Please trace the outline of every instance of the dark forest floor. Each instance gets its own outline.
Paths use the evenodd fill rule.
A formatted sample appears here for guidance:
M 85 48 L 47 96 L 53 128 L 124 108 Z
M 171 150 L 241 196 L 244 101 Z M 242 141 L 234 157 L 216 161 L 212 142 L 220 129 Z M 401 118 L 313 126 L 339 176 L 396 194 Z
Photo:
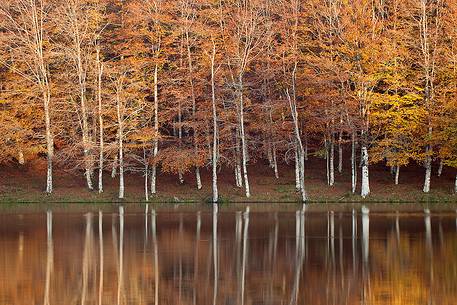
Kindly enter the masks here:
M 351 179 L 349 165 L 345 167 L 342 174 L 336 173 L 336 181 L 335 186 L 331 187 L 326 184 L 325 161 L 318 159 L 311 159 L 306 166 L 306 179 L 305 184 L 311 202 L 385 202 L 389 203 L 412 202 L 425 202 L 452 203 L 457 202 L 457 195 L 453 194 L 453 190 L 455 175 L 455 169 L 445 168 L 441 177 L 437 177 L 435 164 L 432 180 L 432 190 L 429 194 L 425 194 L 421 191 L 424 177 L 424 170 L 419 165 L 401 169 L 400 178 L 400 184 L 396 186 L 387 167 L 380 165 L 374 165 L 370 167 L 370 181 L 371 195 L 364 200 L 357 194 L 351 194 Z M 104 177 L 104 193 L 100 194 L 96 191 L 89 191 L 85 186 L 85 182 L 82 173 L 71 173 L 58 169 L 54 169 L 54 192 L 51 196 L 44 193 L 45 183 L 45 170 L 42 162 L 34 162 L 19 168 L 15 168 L 4 166 L 0 168 L 0 202 L 117 202 L 118 177 L 112 179 L 108 172 Z M 244 197 L 244 189 L 236 188 L 232 170 L 226 169 L 222 170 L 219 175 L 219 193 L 223 202 L 298 202 L 299 197 L 295 190 L 294 166 L 284 165 L 279 166 L 280 179 L 275 179 L 273 172 L 266 164 L 260 162 L 254 165 L 250 165 L 248 169 L 252 196 L 248 199 Z M 193 173 L 186 173 L 184 185 L 179 184 L 178 177 L 166 174 L 159 175 L 157 182 L 158 195 L 149 198 L 151 202 L 209 202 L 211 197 L 211 174 L 209 170 L 202 170 L 202 176 L 203 190 L 197 190 L 195 184 L 195 177 Z M 126 174 L 125 202 L 144 202 L 144 180 L 140 175 L 132 174 Z M 360 172 L 358 179 L 360 186 Z

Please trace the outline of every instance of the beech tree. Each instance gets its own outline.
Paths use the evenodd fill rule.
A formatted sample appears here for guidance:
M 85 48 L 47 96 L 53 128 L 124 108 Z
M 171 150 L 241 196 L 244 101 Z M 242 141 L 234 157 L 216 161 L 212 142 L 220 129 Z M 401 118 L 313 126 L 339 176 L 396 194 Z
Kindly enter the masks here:
M 34 97 L 41 100 L 43 108 L 44 124 L 44 136 L 46 143 L 47 165 L 46 192 L 50 194 L 53 190 L 53 174 L 54 138 L 51 123 L 51 100 L 52 90 L 49 66 L 51 58 L 51 50 L 49 44 L 49 32 L 47 28 L 49 25 L 47 18 L 50 7 L 50 3 L 45 0 L 35 0 L 31 1 L 23 0 L 10 0 L 2 2 L 0 6 L 0 11 L 2 18 L 2 26 L 6 29 L 6 33 L 2 34 L 5 45 L 3 45 L 7 52 L 11 54 L 10 61 L 2 63 L 11 69 L 25 80 L 29 81 L 37 90 L 36 95 Z

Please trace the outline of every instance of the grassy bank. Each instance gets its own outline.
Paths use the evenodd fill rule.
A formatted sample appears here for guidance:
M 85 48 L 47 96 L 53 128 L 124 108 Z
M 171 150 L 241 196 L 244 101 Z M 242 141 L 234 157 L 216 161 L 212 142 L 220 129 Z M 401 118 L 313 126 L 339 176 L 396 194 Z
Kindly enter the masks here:
M 336 183 L 332 188 L 326 184 L 325 165 L 321 160 L 312 160 L 306 171 L 306 188 L 310 198 L 310 203 L 374 203 L 378 202 L 391 203 L 457 203 L 457 196 L 453 192 L 454 172 L 450 169 L 445 168 L 443 175 L 438 178 L 435 174 L 432 178 L 432 191 L 428 194 L 422 193 L 423 169 L 419 167 L 406 169 L 402 171 L 399 185 L 394 185 L 393 178 L 386 167 L 380 166 L 374 166 L 370 168 L 370 179 L 371 195 L 364 199 L 360 196 L 350 192 L 351 186 L 349 169 L 344 169 L 343 174 L 336 174 Z M 101 195 L 96 191 L 87 190 L 82 174 L 65 172 L 61 170 L 56 170 L 54 178 L 54 193 L 50 195 L 44 193 L 45 178 L 43 170 L 33 163 L 20 169 L 13 169 L 6 167 L 0 168 L 0 202 L 5 203 L 66 203 L 84 203 L 145 202 L 143 177 L 127 173 L 126 180 L 126 198 L 120 202 L 117 196 L 118 180 L 107 175 L 104 178 L 104 191 Z M 300 199 L 295 190 L 294 168 L 284 165 L 280 167 L 280 179 L 275 179 L 271 169 L 264 165 L 250 166 L 250 180 L 252 192 L 252 197 L 248 199 L 244 195 L 244 190 L 235 186 L 232 171 L 225 169 L 219 175 L 219 191 L 222 203 L 263 203 L 267 202 L 286 203 L 297 203 Z M 196 190 L 194 177 L 191 173 L 185 174 L 185 184 L 179 184 L 177 177 L 172 175 L 160 175 L 157 184 L 158 194 L 150 197 L 150 202 L 161 203 L 199 203 L 210 202 L 211 194 L 211 179 L 210 172 L 202 171 L 203 189 Z

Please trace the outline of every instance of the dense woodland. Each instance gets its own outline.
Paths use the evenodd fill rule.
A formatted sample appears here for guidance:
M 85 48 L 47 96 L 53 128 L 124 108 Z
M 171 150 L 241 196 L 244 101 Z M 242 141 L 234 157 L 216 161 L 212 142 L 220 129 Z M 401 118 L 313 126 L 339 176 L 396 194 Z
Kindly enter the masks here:
M 184 173 L 194 172 L 195 188 L 201 188 L 200 169 L 209 168 L 212 174 L 213 202 L 219 201 L 217 173 L 223 168 L 230 168 L 236 183 L 250 197 L 249 168 L 265 160 L 271 165 L 271 174 L 279 178 L 278 162 L 295 165 L 296 187 L 302 201 L 307 201 L 305 167 L 310 156 L 324 158 L 328 167 L 321 172 L 331 186 L 335 183 L 335 171 L 343 171 L 343 162 L 351 163 L 352 193 L 359 192 L 363 198 L 370 194 L 369 165 L 381 162 L 392 169 L 392 183 L 401 183 L 401 169 L 415 163 L 424 167 L 424 192 L 429 192 L 434 175 L 457 165 L 457 2 L 451 0 L 9 0 L 2 0 L 0 6 L 0 162 L 14 167 L 38 158 L 47 159 L 47 193 L 53 192 L 53 167 L 62 167 L 83 174 L 88 188 L 103 192 L 103 172 L 119 179 L 119 198 L 124 198 L 124 180 L 126 171 L 143 174 L 146 198 L 156 193 L 161 173 L 173 173 L 182 182 Z

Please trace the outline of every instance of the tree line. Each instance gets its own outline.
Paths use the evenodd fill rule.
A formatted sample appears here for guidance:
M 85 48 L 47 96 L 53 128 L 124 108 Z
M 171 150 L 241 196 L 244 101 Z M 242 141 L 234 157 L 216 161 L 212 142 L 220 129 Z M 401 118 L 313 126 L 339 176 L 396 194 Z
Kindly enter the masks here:
M 22 164 L 39 156 L 47 159 L 46 192 L 53 192 L 52 172 L 55 164 L 82 172 L 89 189 L 103 192 L 103 172 L 119 178 L 119 198 L 124 198 L 124 172 L 137 172 L 143 174 L 146 199 L 155 194 L 160 173 L 174 173 L 182 183 L 184 172 L 194 172 L 196 189 L 202 187 L 200 172 L 202 168 L 210 168 L 212 175 L 212 201 L 218 202 L 218 173 L 222 167 L 232 169 L 236 186 L 244 189 L 246 197 L 250 197 L 249 166 L 264 160 L 268 161 L 273 176 L 279 177 L 278 162 L 295 164 L 296 187 L 302 201 L 308 201 L 305 184 L 305 164 L 311 155 L 325 158 L 328 185 L 335 185 L 335 171 L 342 172 L 345 160 L 351 163 L 352 193 L 359 192 L 364 198 L 370 194 L 369 165 L 381 162 L 392 168 L 394 183 L 399 184 L 400 169 L 416 162 L 425 168 L 423 192 L 430 192 L 433 165 L 437 165 L 439 174 L 444 166 L 457 167 L 457 30 L 457 3 L 450 0 L 67 0 L 3 0 L 0 6 L 0 123 L 1 163 Z

